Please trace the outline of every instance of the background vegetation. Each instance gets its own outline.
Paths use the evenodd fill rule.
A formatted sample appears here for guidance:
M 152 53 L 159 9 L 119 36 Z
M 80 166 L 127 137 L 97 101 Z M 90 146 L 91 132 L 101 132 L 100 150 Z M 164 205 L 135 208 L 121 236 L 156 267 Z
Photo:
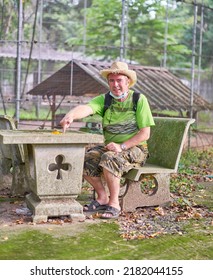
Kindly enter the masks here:
M 111 0 L 32 0 L 24 0 L 23 5 L 22 47 L 36 48 L 40 45 L 46 50 L 69 51 L 73 53 L 73 59 L 78 53 L 83 58 L 90 58 L 102 61 L 108 61 L 121 58 L 122 16 L 122 3 L 125 2 L 124 33 L 124 59 L 132 63 L 151 66 L 164 66 L 190 84 L 191 76 L 193 35 L 196 35 L 195 54 L 195 79 L 197 76 L 199 63 L 201 63 L 201 80 L 205 83 L 202 88 L 201 95 L 207 100 L 211 102 L 212 88 L 213 34 L 213 0 L 199 0 L 195 1 L 187 0 Z M 0 0 L 0 47 L 16 49 L 17 43 L 19 0 Z M 16 60 L 11 57 L 2 58 L 0 60 L 0 104 L 4 99 L 8 113 L 16 101 Z M 22 59 L 22 93 L 21 97 L 24 103 L 21 107 L 21 117 L 27 118 L 27 102 L 24 93 L 27 93 L 26 79 L 33 76 L 35 86 L 38 74 L 38 59 Z M 54 56 L 52 61 L 42 60 L 41 81 L 62 67 L 65 63 L 60 61 L 54 62 Z M 197 13 L 197 24 L 194 30 L 194 18 L 195 6 Z M 14 98 L 7 101 L 8 92 L 12 92 Z M 45 117 L 41 109 L 39 113 L 41 119 Z M 207 118 L 212 118 L 211 114 L 207 113 Z M 200 48 L 202 44 L 202 52 L 200 57 Z M 203 10 L 203 25 L 201 16 Z M 35 111 L 36 119 L 39 114 Z
M 47 44 L 58 50 L 73 50 L 83 52 L 87 56 L 92 56 L 102 60 L 110 60 L 118 58 L 120 54 L 122 14 L 122 0 L 59 0 L 54 0 L 42 1 L 43 5 L 41 8 L 41 0 L 36 0 L 32 1 L 26 0 L 23 4 L 23 43 L 32 44 L 38 44 L 42 32 L 42 39 L 41 44 Z M 169 0 L 165 1 L 159 0 L 126 0 L 126 14 L 124 22 L 125 28 L 124 40 L 125 46 L 125 59 L 140 64 L 157 66 L 162 65 L 165 53 L 165 45 L 167 50 L 167 67 L 173 67 L 177 68 L 190 67 L 191 60 L 194 19 L 194 1 L 189 0 L 181 1 Z M 203 69 L 210 68 L 212 64 L 213 52 L 212 48 L 213 36 L 213 0 L 197 0 L 197 17 L 198 21 L 196 31 L 196 60 L 198 60 L 201 23 L 201 11 L 203 6 L 204 17 L 203 21 L 202 34 L 203 38 L 202 65 Z M 18 0 L 2 0 L 0 3 L 0 19 L 1 17 L 0 37 L 1 43 L 10 42 L 16 44 L 18 21 Z M 4 62 L 4 67 L 12 67 L 10 59 Z M 31 63 L 31 67 L 35 67 L 35 63 Z

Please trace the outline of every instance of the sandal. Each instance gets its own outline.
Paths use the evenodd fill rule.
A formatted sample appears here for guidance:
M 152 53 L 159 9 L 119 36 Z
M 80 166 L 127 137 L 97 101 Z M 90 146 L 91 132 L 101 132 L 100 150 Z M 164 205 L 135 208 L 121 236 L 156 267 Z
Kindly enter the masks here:
M 108 205 L 106 208 L 106 209 L 100 218 L 103 219 L 117 219 L 119 216 L 121 211 L 118 209 L 114 207 Z M 104 214 L 107 214 L 105 217 Z
M 84 212 L 97 212 L 106 210 L 107 206 L 108 205 L 102 205 L 96 200 L 94 200 L 89 204 L 84 205 L 84 208 L 86 207 L 87 209 L 83 209 Z

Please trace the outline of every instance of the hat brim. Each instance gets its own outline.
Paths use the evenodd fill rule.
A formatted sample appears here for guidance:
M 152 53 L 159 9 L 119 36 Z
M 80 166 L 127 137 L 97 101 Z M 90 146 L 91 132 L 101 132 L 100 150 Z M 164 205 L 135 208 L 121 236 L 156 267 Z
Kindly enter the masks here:
M 127 70 L 123 69 L 125 70 L 119 69 L 104 69 L 100 71 L 100 75 L 106 79 L 107 79 L 108 75 L 111 74 L 121 74 L 127 76 L 130 80 L 130 82 L 129 87 L 133 87 L 135 84 L 137 80 L 136 72 L 132 70 Z

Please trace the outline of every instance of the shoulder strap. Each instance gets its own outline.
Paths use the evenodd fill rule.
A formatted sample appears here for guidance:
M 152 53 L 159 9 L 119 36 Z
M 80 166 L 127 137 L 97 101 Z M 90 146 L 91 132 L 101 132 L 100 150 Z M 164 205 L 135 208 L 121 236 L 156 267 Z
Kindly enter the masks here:
M 104 106 L 103 117 L 105 113 L 105 112 L 110 106 L 112 102 L 112 95 L 111 97 L 110 92 L 109 92 L 105 94 Z
M 137 107 L 137 103 L 139 99 L 140 95 L 140 93 L 138 92 L 134 92 L 133 95 L 132 99 L 133 97 L 133 110 L 136 111 Z
M 110 106 L 112 102 L 112 95 L 111 97 L 110 92 L 109 92 L 105 94 L 104 106 L 103 117 L 105 113 L 105 112 Z M 134 92 L 132 97 L 133 101 L 133 110 L 136 111 L 137 107 L 137 103 L 139 99 L 140 95 L 140 93 L 138 92 Z

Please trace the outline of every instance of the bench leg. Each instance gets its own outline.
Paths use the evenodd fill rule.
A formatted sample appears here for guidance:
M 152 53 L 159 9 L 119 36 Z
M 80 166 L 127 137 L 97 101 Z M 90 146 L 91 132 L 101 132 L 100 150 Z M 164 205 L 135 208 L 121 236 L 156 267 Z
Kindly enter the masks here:
M 162 173 L 164 174 L 157 174 L 153 175 L 153 176 L 155 180 L 155 184 L 156 190 L 151 195 L 142 193 L 141 188 L 141 181 L 135 181 L 127 180 L 127 187 L 126 191 L 123 196 L 120 197 L 120 203 L 122 210 L 128 212 L 132 212 L 136 210 L 136 208 L 140 207 L 151 206 L 156 206 L 165 204 L 170 202 L 171 201 L 170 196 L 170 174 L 166 174 Z

